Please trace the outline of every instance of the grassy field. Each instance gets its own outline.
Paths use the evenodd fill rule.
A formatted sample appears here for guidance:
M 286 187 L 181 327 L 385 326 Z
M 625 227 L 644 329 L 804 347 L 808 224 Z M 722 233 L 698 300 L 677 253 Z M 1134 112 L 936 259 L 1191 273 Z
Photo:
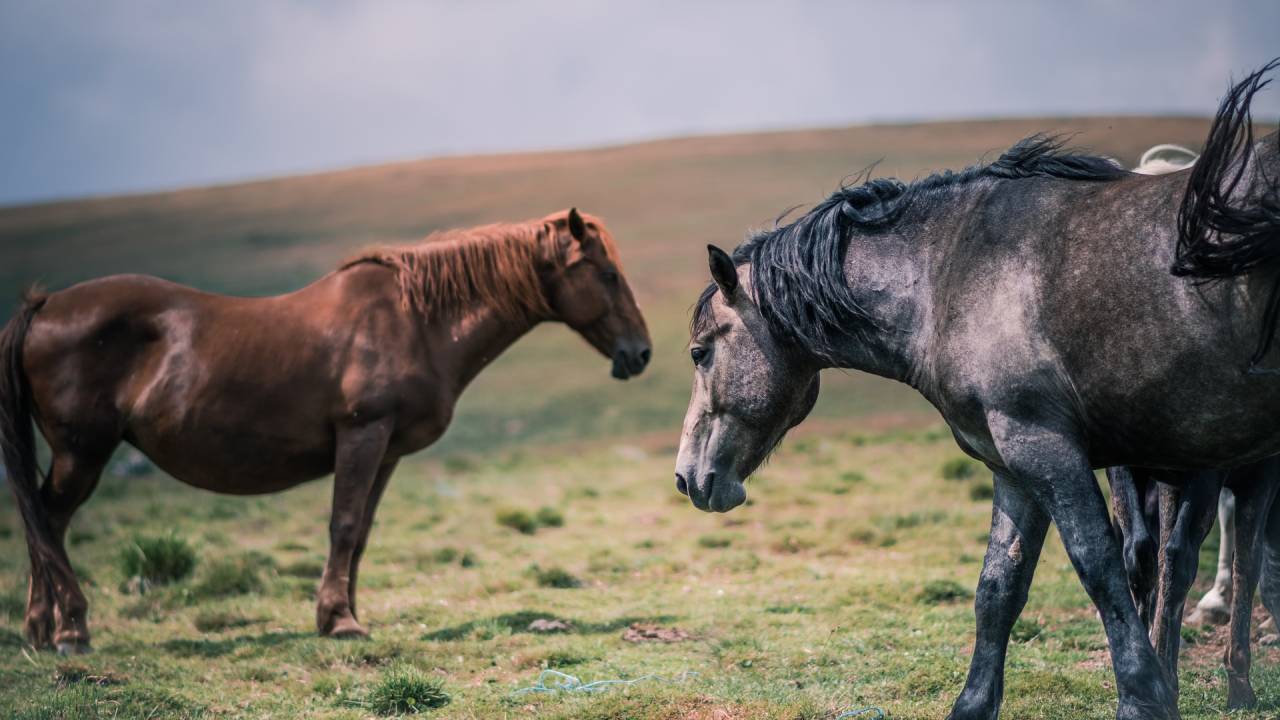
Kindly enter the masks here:
M 972 600 L 990 516 L 989 479 L 965 463 L 934 412 L 907 388 L 854 373 L 829 373 L 818 410 L 750 485 L 752 504 L 724 517 L 700 514 L 672 488 L 671 467 L 690 376 L 684 349 L 687 310 L 705 281 L 704 242 L 729 246 L 791 205 L 817 200 L 847 175 L 883 158 L 879 173 L 911 178 L 937 168 L 964 166 L 1038 129 L 1079 132 L 1076 142 L 1130 162 L 1157 141 L 1199 145 L 1203 120 L 1123 118 L 930 124 L 688 139 L 590 151 L 434 160 L 166 194 L 0 209 L 0 316 L 21 285 L 37 279 L 52 287 L 111 272 L 149 272 L 226 293 L 272 293 L 299 287 L 370 242 L 409 241 L 439 227 L 536 216 L 571 204 L 605 217 L 619 238 L 627 272 L 650 321 L 657 352 L 649 373 L 626 384 L 609 380 L 607 364 L 561 327 L 540 328 L 478 378 L 441 444 L 401 465 L 384 501 L 361 573 L 360 608 L 373 639 L 338 643 L 313 636 L 314 589 L 327 550 L 328 481 L 263 498 L 215 497 L 158 476 L 108 477 L 72 524 L 70 554 L 86 581 L 96 653 L 69 660 L 25 649 L 20 636 L 26 567 L 21 527 L 7 492 L 0 496 L 0 717 L 367 717 L 401 690 L 423 701 L 437 680 L 451 699 L 432 718 L 628 718 L 690 720 L 833 717 L 843 710 L 875 705 L 894 718 L 941 718 L 962 684 L 973 634 Z M 1103 718 L 1114 712 L 1114 690 L 1101 627 L 1055 538 L 1050 539 L 1011 652 L 1004 718 Z M 1183 666 L 1183 711 L 1186 718 L 1218 718 L 1225 703 L 1220 633 L 1191 631 Z M 189 577 L 144 591 L 133 575 L 137 547 L 157 538 L 189 546 L 197 561 Z M 596 694 L 515 694 L 548 667 L 593 680 L 663 676 Z M 1254 678 L 1264 709 L 1233 718 L 1275 717 L 1280 700 L 1276 649 L 1257 650 Z M 530 629 L 536 620 L 560 621 L 549 634 Z
M 669 442 L 605 445 L 570 453 L 516 449 L 476 456 L 421 457 L 402 466 L 383 505 L 361 576 L 361 612 L 374 637 L 365 641 L 333 641 L 314 637 L 312 596 L 326 550 L 327 483 L 264 498 L 218 498 L 157 477 L 108 478 L 73 528 L 71 552 L 88 583 L 96 653 L 75 660 L 25 651 L 18 633 L 23 601 L 21 532 L 10 517 L 0 540 L 0 676 L 0 716 L 22 718 L 276 717 L 358 718 L 374 714 L 370 702 L 386 678 L 409 667 L 442 682 L 452 701 L 432 715 L 453 718 L 608 718 L 685 719 L 830 718 L 841 710 L 875 704 L 894 718 L 942 718 L 963 681 L 973 631 L 972 594 L 986 541 L 989 480 L 974 467 L 969 477 L 944 479 L 943 466 L 958 456 L 949 435 L 933 425 L 850 423 L 847 429 L 800 433 L 751 484 L 752 504 L 726 517 L 698 513 L 671 487 Z M 1103 632 L 1055 536 L 1049 542 L 1011 652 L 1004 718 L 1107 718 L 1115 703 Z M 191 578 L 139 594 L 122 559 L 138 538 L 166 538 L 173 534 L 191 544 L 199 558 Z M 1226 697 L 1217 637 L 1196 633 L 1183 664 L 1184 718 L 1219 718 Z M 649 681 L 592 695 L 516 695 L 548 667 L 588 681 L 658 675 L 681 682 Z M 1276 649 L 1260 649 L 1254 676 L 1265 710 L 1242 718 L 1274 717 L 1280 698 Z M 629 642 L 625 633 L 636 622 L 666 628 L 677 642 Z M 529 629 L 538 618 L 564 621 L 568 631 L 542 635 Z

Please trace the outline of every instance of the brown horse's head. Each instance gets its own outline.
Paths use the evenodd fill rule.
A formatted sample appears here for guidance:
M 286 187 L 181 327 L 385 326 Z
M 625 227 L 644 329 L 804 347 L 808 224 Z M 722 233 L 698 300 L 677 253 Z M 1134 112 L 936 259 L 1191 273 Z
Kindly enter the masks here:
M 651 343 L 646 324 L 622 271 L 617 250 L 611 235 L 598 218 L 581 215 L 575 208 L 550 215 L 543 220 L 553 228 L 552 237 L 556 262 L 549 263 L 541 274 L 546 300 L 554 316 L 576 331 L 595 348 L 613 361 L 613 377 L 626 379 L 643 371 L 651 356 Z

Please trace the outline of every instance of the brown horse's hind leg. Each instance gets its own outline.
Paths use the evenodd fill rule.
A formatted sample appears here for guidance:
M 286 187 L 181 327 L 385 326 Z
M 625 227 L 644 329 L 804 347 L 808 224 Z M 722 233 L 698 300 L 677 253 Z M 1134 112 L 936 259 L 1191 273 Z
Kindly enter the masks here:
M 87 601 L 79 585 L 65 549 L 65 535 L 72 516 L 78 507 L 89 497 L 99 481 L 101 472 L 110 454 L 110 448 L 93 453 L 74 455 L 64 452 L 55 455 L 49 480 L 42 486 L 40 496 L 46 510 L 53 541 L 54 561 L 48 569 L 52 586 L 37 581 L 38 574 L 33 571 L 30 585 L 26 623 L 27 633 L 37 647 L 55 646 L 62 654 L 76 654 L 90 651 L 90 637 L 87 624 Z
M 386 462 L 379 470 L 366 502 L 364 515 L 360 531 L 350 563 L 348 591 L 349 604 L 352 615 L 358 620 L 359 616 L 357 611 L 356 594 L 358 571 L 360 562 L 368 540 L 378 503 L 397 464 L 399 459 Z
M 335 637 L 367 636 L 367 631 L 356 622 L 350 598 L 352 561 L 364 529 L 366 510 L 381 470 L 391 427 L 389 421 L 355 428 L 340 428 L 338 432 L 333 501 L 330 529 L 330 553 L 318 594 L 317 627 L 320 634 Z

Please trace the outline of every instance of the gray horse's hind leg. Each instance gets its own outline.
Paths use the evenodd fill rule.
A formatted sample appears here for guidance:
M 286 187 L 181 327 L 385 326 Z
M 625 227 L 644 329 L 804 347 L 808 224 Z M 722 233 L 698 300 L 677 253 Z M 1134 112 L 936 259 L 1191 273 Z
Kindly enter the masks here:
M 1182 618 L 1186 599 L 1198 570 L 1200 547 L 1213 525 L 1222 475 L 1214 472 L 1185 474 L 1180 487 L 1167 484 L 1160 484 L 1162 546 L 1156 609 L 1150 631 L 1150 637 L 1176 693 L 1178 687 L 1178 655 L 1180 647 Z
M 1121 538 L 1125 568 L 1132 594 L 1142 621 L 1149 626 L 1152 622 L 1155 602 L 1155 591 L 1158 574 L 1157 563 L 1157 544 L 1152 538 L 1145 511 L 1145 497 L 1147 486 L 1155 481 L 1144 471 L 1118 466 L 1107 468 L 1106 473 L 1110 487 L 1114 517 Z
M 1217 625 L 1224 625 L 1229 622 L 1232 578 L 1231 571 L 1234 558 L 1235 538 L 1235 495 L 1228 489 L 1224 488 L 1221 492 L 1218 505 L 1219 538 L 1219 549 L 1217 570 L 1212 588 L 1201 598 L 1192 614 L 1188 617 L 1187 622 L 1194 625 L 1212 624 Z
M 1261 644 L 1271 645 L 1280 643 L 1280 603 L 1280 496 L 1273 499 L 1262 547 L 1263 565 L 1261 581 L 1262 602 L 1272 617 L 1271 633 L 1261 639 Z
M 1016 480 L 1024 483 L 1057 526 L 1064 545 L 1084 587 L 1100 611 L 1108 639 L 1119 698 L 1117 720 L 1175 720 L 1179 717 L 1175 695 L 1139 618 L 1125 576 L 1121 550 L 1111 530 L 1108 508 L 1080 443 L 1059 432 L 1033 422 L 1019 421 L 995 412 L 988 418 L 997 449 Z
M 1007 475 L 997 473 L 994 480 L 995 494 L 989 543 L 976 595 L 975 610 L 977 621 L 976 642 L 966 683 L 949 716 L 950 720 L 993 720 L 997 717 L 1002 697 L 1005 660 L 1010 630 L 1024 607 L 1050 519 L 1017 482 Z
M 1232 609 L 1229 637 L 1225 657 L 1228 680 L 1228 709 L 1253 707 L 1258 702 L 1249 679 L 1251 664 L 1250 632 L 1253 598 L 1257 588 L 1264 553 L 1263 538 L 1276 490 L 1276 484 L 1261 476 L 1254 481 L 1234 483 L 1236 498 L 1236 548 L 1233 572 Z M 1273 459 L 1238 471 L 1238 473 L 1255 472 L 1270 465 Z

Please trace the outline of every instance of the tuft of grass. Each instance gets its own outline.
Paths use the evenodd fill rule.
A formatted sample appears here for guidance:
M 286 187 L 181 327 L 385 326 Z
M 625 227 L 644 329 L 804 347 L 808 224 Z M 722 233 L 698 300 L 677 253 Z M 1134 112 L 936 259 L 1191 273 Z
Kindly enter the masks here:
M 973 597 L 972 591 L 951 580 L 934 580 L 926 583 L 923 589 L 917 597 L 918 601 L 925 604 L 945 604 L 963 600 Z
M 155 537 L 136 536 L 119 554 L 118 562 L 122 573 L 126 579 L 140 579 L 144 585 L 164 585 L 180 581 L 191 575 L 197 563 L 196 551 L 185 538 L 174 533 L 163 536 Z
M 710 549 L 717 549 L 730 547 L 734 539 L 729 535 L 725 534 L 707 534 L 699 537 L 698 542 L 699 546 Z
M 450 564 L 456 560 L 459 554 L 456 548 L 445 546 L 435 550 L 429 555 L 432 562 L 439 564 Z
M 765 607 L 765 612 L 771 614 L 811 614 L 815 611 L 811 607 L 799 604 L 784 604 Z
M 538 527 L 538 520 L 524 509 L 500 509 L 496 514 L 496 520 L 498 524 L 515 530 L 523 534 L 530 535 L 534 534 Z
M 386 716 L 416 714 L 447 705 L 453 698 L 445 691 L 442 679 L 429 677 L 415 667 L 405 664 L 396 664 L 384 671 L 369 693 L 365 702 L 370 710 L 379 715 Z
M 863 473 L 856 471 L 845 471 L 838 476 L 839 480 L 847 484 L 856 484 L 865 482 L 866 478 Z
M 202 633 L 211 633 L 248 626 L 256 621 L 246 617 L 237 612 L 214 610 L 206 610 L 197 614 L 193 621 L 195 628 Z
M 58 688 L 64 688 L 74 685 L 89 685 L 101 687 L 124 684 L 125 680 L 110 671 L 96 671 L 85 665 L 77 662 L 66 661 L 58 663 L 55 667 L 54 679 Z
M 965 480 L 976 476 L 978 465 L 969 459 L 961 457 L 957 457 L 944 462 L 941 468 L 941 475 L 943 479 L 956 481 Z
M 443 462 L 445 470 L 453 474 L 463 474 L 472 472 L 476 470 L 477 466 L 474 460 L 467 456 L 454 454 L 446 457 Z
M 324 561 L 320 559 L 311 558 L 309 559 L 300 559 L 289 563 L 279 568 L 279 574 L 287 576 L 308 579 L 320 579 L 323 575 L 325 565 Z
M 262 592 L 266 587 L 265 572 L 274 569 L 274 563 L 266 556 L 251 552 L 227 558 L 222 558 L 209 562 L 192 590 L 192 595 L 197 598 L 218 598 Z
M 24 616 L 26 605 L 26 592 L 16 586 L 8 589 L 0 593 L 0 616 L 7 616 L 11 618 L 20 618 Z
M 994 498 L 994 488 L 991 482 L 978 481 L 969 486 L 969 496 L 972 501 L 980 501 L 989 500 Z
M 583 583 L 580 579 L 562 568 L 555 565 L 544 569 L 534 564 L 530 569 L 539 587 L 566 589 L 582 587 Z
M 797 554 L 805 551 L 811 549 L 816 546 L 816 541 L 809 537 L 805 536 L 800 536 L 788 533 L 781 538 L 773 541 L 770 545 L 770 549 L 774 552 L 782 554 Z
M 535 519 L 539 526 L 544 527 L 553 527 L 558 528 L 564 526 L 564 516 L 559 510 L 545 505 L 536 512 Z
M 1021 643 L 1026 643 L 1040 636 L 1044 630 L 1036 621 L 1023 618 L 1019 618 L 1015 622 L 1011 630 L 1011 638 L 1014 642 Z

